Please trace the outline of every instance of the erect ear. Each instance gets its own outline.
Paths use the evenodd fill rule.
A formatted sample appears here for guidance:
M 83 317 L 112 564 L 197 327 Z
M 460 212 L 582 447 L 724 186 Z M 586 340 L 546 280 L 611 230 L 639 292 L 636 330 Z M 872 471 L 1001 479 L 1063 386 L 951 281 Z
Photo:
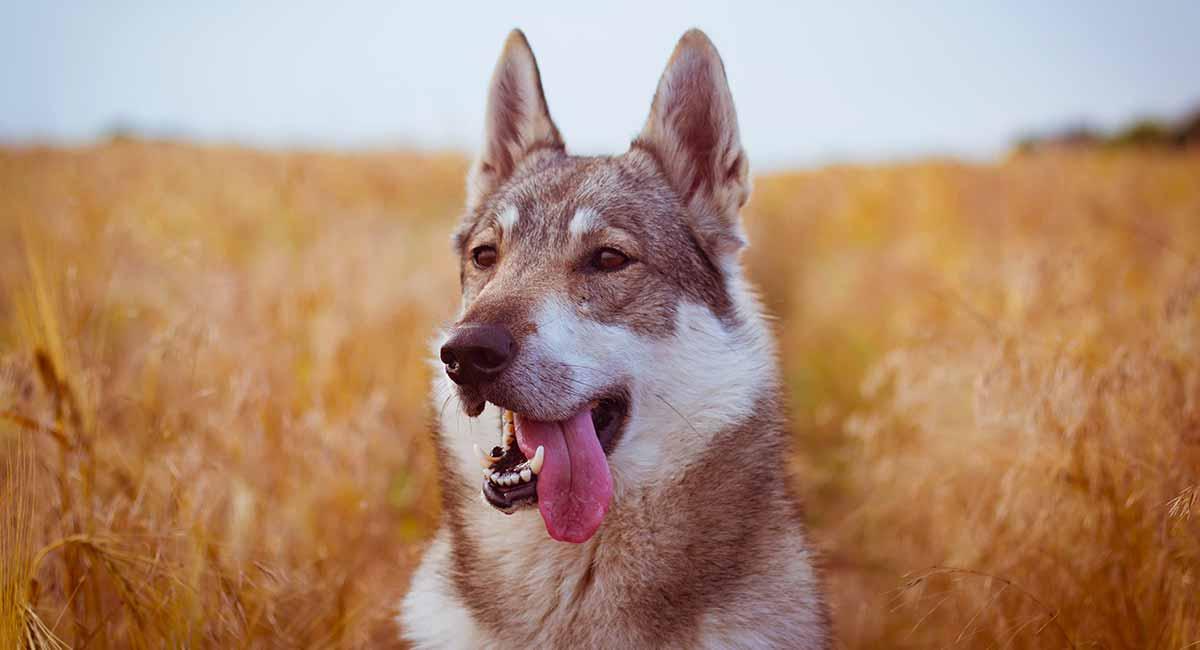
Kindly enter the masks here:
M 720 56 L 707 36 L 698 29 L 691 29 L 683 35 L 669 60 L 656 90 L 648 120 L 632 147 L 648 151 L 653 155 L 688 209 L 694 231 L 710 254 L 720 258 L 735 252 L 746 243 L 737 214 L 750 192 L 747 161 L 740 142 L 735 109 Z
M 534 151 L 542 148 L 565 149 L 561 137 L 549 114 L 536 61 L 524 34 L 518 29 L 514 29 L 507 38 L 491 79 L 487 102 L 482 150 L 468 177 L 467 208 L 471 211 L 485 197 L 511 176 L 521 160 Z

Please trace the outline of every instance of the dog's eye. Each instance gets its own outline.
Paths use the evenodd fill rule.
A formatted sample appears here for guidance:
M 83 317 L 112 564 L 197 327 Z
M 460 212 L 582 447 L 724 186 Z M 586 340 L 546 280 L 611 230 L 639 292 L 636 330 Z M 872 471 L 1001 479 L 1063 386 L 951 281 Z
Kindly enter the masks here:
M 475 247 L 472 251 L 472 258 L 475 265 L 479 268 L 484 269 L 489 268 L 495 264 L 498 257 L 498 253 L 494 246 L 487 245 Z
M 631 261 L 629 257 L 616 249 L 606 247 L 597 250 L 593 255 L 591 263 L 595 269 L 603 271 L 616 271 L 625 268 Z

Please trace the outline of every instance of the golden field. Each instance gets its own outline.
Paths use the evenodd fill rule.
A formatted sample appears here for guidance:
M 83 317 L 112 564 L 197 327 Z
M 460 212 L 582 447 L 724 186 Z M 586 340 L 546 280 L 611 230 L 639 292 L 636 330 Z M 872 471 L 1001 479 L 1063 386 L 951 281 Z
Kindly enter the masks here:
M 458 283 L 447 237 L 461 203 L 465 161 L 459 157 L 396 153 L 326 154 L 118 141 L 77 149 L 12 148 L 0 153 L 0 647 L 388 647 L 397 645 L 391 615 L 438 516 L 425 362 L 432 330 L 454 313 Z M 760 177 L 745 216 L 752 246 L 744 259 L 778 331 L 795 432 L 795 476 L 823 562 L 841 647 L 1183 648 L 1200 644 L 1200 153 L 1183 151 L 1046 151 L 983 165 L 938 161 L 878 167 L 838 167 Z

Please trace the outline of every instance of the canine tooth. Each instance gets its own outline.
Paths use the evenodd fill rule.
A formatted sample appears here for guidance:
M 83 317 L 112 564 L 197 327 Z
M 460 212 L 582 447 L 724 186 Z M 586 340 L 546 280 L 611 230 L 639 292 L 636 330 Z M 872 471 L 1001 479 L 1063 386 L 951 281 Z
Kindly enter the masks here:
M 473 447 L 475 452 L 479 457 L 481 465 L 485 470 L 491 467 L 499 459 L 484 453 L 476 443 Z
M 520 477 L 523 482 L 530 482 L 532 478 L 532 472 L 530 468 L 526 467 L 520 471 Z
M 544 446 L 539 445 L 535 453 L 533 458 L 529 461 L 528 466 L 533 474 L 540 474 L 544 460 Z

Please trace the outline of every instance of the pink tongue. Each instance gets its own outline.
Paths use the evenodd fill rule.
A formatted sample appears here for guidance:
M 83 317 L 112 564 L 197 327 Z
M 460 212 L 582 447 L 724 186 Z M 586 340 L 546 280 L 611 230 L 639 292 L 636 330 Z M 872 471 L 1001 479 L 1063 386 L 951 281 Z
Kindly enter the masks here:
M 549 536 L 560 541 L 581 543 L 589 539 L 599 527 L 608 509 L 612 494 L 612 481 L 607 461 L 594 429 L 589 408 L 561 422 L 541 422 L 517 416 L 516 423 L 517 440 L 522 452 L 529 458 L 533 457 L 539 445 L 544 447 L 544 464 L 538 477 L 537 490 L 539 507 Z

